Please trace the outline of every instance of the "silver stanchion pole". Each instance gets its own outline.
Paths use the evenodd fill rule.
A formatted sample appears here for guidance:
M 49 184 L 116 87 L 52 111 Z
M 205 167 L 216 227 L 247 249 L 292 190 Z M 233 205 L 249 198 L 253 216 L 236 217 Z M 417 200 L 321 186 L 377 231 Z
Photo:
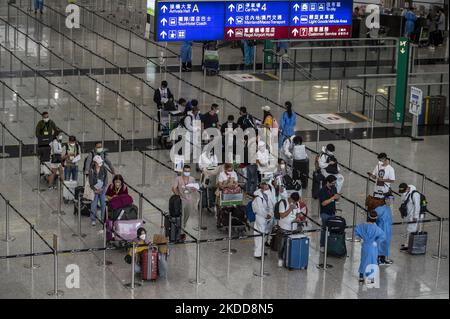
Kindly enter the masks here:
M 11 242 L 15 240 L 15 238 L 14 236 L 10 236 L 10 217 L 9 212 L 10 204 L 9 200 L 5 200 L 5 219 L 6 217 L 5 225 L 6 229 L 5 234 L 5 238 L 2 240 L 6 242 Z
M 366 177 L 366 199 L 369 194 L 369 190 L 370 178 L 368 177 Z
M 19 141 L 19 170 L 18 174 L 21 175 L 23 175 L 23 145 L 22 141 Z
M 329 264 L 327 264 L 328 246 L 328 244 L 329 230 L 327 226 L 325 229 L 325 236 L 324 259 L 324 263 L 322 264 L 317 265 L 317 268 L 320 269 L 326 270 L 328 268 L 333 268 L 333 266 Z
M 126 165 L 122 163 L 122 139 L 119 135 L 118 146 L 118 158 L 117 167 L 122 168 L 120 167 L 125 167 Z
M 265 238 L 266 235 L 263 231 L 262 236 L 261 261 L 260 267 L 260 271 L 259 273 L 255 271 L 253 276 L 257 276 L 262 278 L 266 276 L 270 276 L 270 274 L 269 273 L 264 271 L 265 252 Z
M 142 183 L 136 186 L 141 187 L 148 187 L 149 185 L 150 184 L 146 184 L 146 157 L 144 152 L 142 152 Z
M 83 234 L 81 230 L 81 201 L 82 195 L 80 194 L 78 194 L 77 202 L 78 216 L 77 215 L 78 223 L 78 233 L 71 234 L 73 235 L 71 236 L 83 238 L 86 237 L 86 234 Z M 84 172 L 83 175 L 84 177 Z
M 36 179 L 36 188 L 32 189 L 33 192 L 41 193 L 39 192 L 44 191 L 46 190 L 44 189 L 41 190 L 40 187 L 41 169 L 41 163 L 38 154 L 37 159 L 37 169 L 36 174 L 37 172 Z
M 6 149 L 5 132 L 5 127 L 1 122 L 1 130 L 2 136 L 1 140 L 2 146 L 2 150 L 0 154 L 0 158 L 6 158 L 10 156 L 10 154 L 8 153 L 6 153 Z
M 101 135 L 102 135 L 101 139 L 102 145 L 104 145 L 105 137 L 105 128 L 106 124 L 104 118 L 102 121 L 102 131 Z
M 17 87 L 25 87 L 24 83 L 23 82 L 23 64 L 24 63 L 20 62 L 20 79 L 19 83 Z
M 437 253 L 432 256 L 435 259 L 447 259 L 447 255 L 443 255 L 442 252 L 442 248 L 443 230 L 443 218 L 440 218 L 439 223 L 439 237 Z
M 62 210 L 63 190 L 63 184 L 59 176 L 57 181 L 58 185 L 57 187 L 58 193 L 58 209 L 52 212 L 52 214 L 56 214 L 65 215 L 65 212 L 63 211 Z
M 237 251 L 236 249 L 232 249 L 231 246 L 232 228 L 231 229 L 232 223 L 232 213 L 230 210 L 229 214 L 228 227 L 228 247 L 223 249 L 222 248 L 222 253 L 226 253 L 230 255 L 237 253 Z
M 197 239 L 196 244 L 196 278 L 188 281 L 192 284 L 200 285 L 205 283 L 205 280 L 200 279 L 200 243 L 199 239 Z
M 139 219 L 143 219 L 143 194 L 141 193 L 139 193 L 139 200 L 138 205 L 139 205 L 138 209 L 138 213 Z
M 317 131 L 316 135 L 317 133 L 316 142 L 316 152 L 319 152 L 319 148 L 320 136 L 320 127 L 318 122 L 317 125 Z
M 34 226 L 30 224 L 30 254 L 35 254 L 34 253 Z M 40 267 L 40 265 L 34 263 L 34 256 L 32 255 L 30 257 L 30 262 L 29 264 L 25 264 L 24 267 L 28 269 L 36 269 Z
M 200 232 L 201 230 L 205 230 L 208 228 L 203 226 L 202 227 L 203 221 L 203 215 L 202 210 L 203 212 L 202 205 L 202 201 L 203 193 L 200 189 L 198 192 L 200 195 L 199 203 L 198 208 L 199 213 L 198 216 L 198 225 L 197 227 L 193 227 L 194 230 L 199 232 L 199 238 L 200 236 Z
M 353 226 L 352 231 L 352 235 L 351 237 L 346 239 L 347 241 L 354 242 L 360 242 L 360 240 L 359 238 L 355 238 L 355 234 L 356 220 L 357 208 L 357 204 L 358 203 L 354 202 L 353 216 L 352 225 Z
M 106 222 L 108 219 L 108 212 L 106 208 L 105 212 L 105 216 L 103 222 L 103 249 L 104 247 L 103 254 L 103 261 L 100 261 L 96 264 L 99 266 L 105 267 L 113 264 L 111 263 L 113 262 L 106 260 L 107 236 Z
M 147 147 L 147 149 L 154 150 L 156 149 L 155 140 L 155 120 L 152 120 L 151 127 L 151 141 L 150 139 L 151 144 Z
M 353 153 L 353 140 L 350 140 L 350 144 L 349 159 L 349 168 L 352 169 L 352 165 Z
M 126 284 L 125 285 L 126 288 L 133 289 L 136 287 L 134 286 L 141 286 L 141 284 L 139 283 L 135 283 L 135 272 L 136 254 L 136 244 L 134 241 L 132 244 L 132 252 L 131 271 L 131 282 Z
M 47 295 L 52 296 L 60 296 L 64 295 L 64 291 L 58 290 L 58 238 L 56 234 L 54 234 L 53 237 L 53 242 L 54 262 L 54 287 L 52 291 L 47 292 Z
M 256 45 L 252 48 L 254 49 L 253 52 L 253 72 L 256 73 L 256 65 L 257 51 L 257 47 Z
M 425 194 L 425 189 L 426 179 L 426 175 L 424 174 L 422 174 L 422 182 L 421 191 L 424 196 Z

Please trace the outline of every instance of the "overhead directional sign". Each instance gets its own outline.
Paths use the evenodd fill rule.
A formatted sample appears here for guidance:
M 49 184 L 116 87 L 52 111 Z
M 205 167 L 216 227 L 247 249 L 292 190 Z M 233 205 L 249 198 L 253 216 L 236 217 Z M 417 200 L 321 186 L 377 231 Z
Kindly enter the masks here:
M 226 2 L 226 12 L 225 17 L 226 21 L 225 28 L 225 39 L 275 39 L 288 38 L 289 30 L 289 1 L 247 1 L 243 2 L 235 1 L 233 2 Z
M 291 19 L 290 23 L 291 27 L 290 34 L 290 38 L 342 38 L 351 36 L 352 18 L 352 1 L 345 0 L 337 1 L 331 1 L 319 0 L 314 2 L 306 1 L 291 1 Z
M 220 2 L 210 1 L 159 1 L 157 7 L 156 20 L 156 41 L 176 41 L 215 40 L 224 38 L 224 13 L 225 3 L 221 1 Z
M 308 0 L 301 1 L 283 0 L 222 1 L 216 0 L 179 1 L 159 0 L 157 5 L 156 16 L 156 41 L 210 40 L 280 39 L 309 38 L 313 39 L 324 38 L 345 38 L 351 36 L 352 18 L 352 0 L 318 0 L 314 1 Z

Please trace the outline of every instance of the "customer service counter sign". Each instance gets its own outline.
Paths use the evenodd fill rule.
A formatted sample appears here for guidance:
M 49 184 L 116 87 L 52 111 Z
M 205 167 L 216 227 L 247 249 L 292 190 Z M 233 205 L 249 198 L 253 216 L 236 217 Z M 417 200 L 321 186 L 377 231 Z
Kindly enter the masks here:
M 314 1 L 285 1 L 279 0 L 257 1 L 217 1 L 213 0 L 201 1 L 179 1 L 159 0 L 156 7 L 155 36 L 157 41 L 190 41 L 213 40 L 287 39 L 308 38 L 314 39 L 325 38 L 346 38 L 351 36 L 352 10 L 352 0 L 327 1 L 323 0 Z

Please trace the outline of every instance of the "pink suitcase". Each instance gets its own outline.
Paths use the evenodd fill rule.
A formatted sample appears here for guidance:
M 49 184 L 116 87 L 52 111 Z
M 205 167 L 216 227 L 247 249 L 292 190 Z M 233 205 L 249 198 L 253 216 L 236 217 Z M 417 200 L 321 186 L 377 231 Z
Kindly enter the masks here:
M 114 226 L 113 228 L 115 232 L 118 236 L 114 236 L 116 241 L 120 241 L 124 240 L 127 241 L 131 241 L 137 238 L 137 229 L 144 226 L 144 221 L 139 219 L 136 220 L 119 220 L 114 222 Z M 116 237 L 121 236 L 118 238 Z

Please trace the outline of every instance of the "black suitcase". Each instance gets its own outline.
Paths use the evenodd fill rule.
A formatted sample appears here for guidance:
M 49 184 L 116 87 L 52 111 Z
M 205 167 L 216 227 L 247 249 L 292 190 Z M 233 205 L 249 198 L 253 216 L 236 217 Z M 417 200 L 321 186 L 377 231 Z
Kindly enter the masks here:
M 320 190 L 322 185 L 322 180 L 323 182 L 324 178 L 319 169 L 313 172 L 312 192 L 312 196 L 314 199 L 318 199 Z
M 83 198 L 82 200 L 81 198 L 81 216 L 86 216 L 86 217 L 90 216 L 90 211 L 91 201 Z M 74 204 L 74 215 L 78 215 L 78 203 L 77 200 Z
M 74 193 L 75 200 L 79 200 L 78 199 L 80 196 L 82 199 L 84 192 L 84 187 L 82 186 L 77 186 L 75 189 L 75 195 Z
M 346 224 L 346 220 L 342 217 L 338 216 L 333 216 L 327 220 L 326 225 L 327 226 L 330 233 L 338 234 L 342 234 L 345 233 Z
M 409 254 L 414 255 L 421 255 L 426 254 L 427 240 L 428 236 L 427 232 L 415 232 L 410 234 L 409 239 L 408 246 L 408 250 Z
M 338 257 L 342 258 L 347 256 L 347 254 L 345 232 L 343 233 L 330 233 L 328 237 L 327 250 L 327 254 L 330 256 Z
M 126 207 L 112 210 L 109 211 L 108 217 L 113 221 L 117 220 L 123 210 L 124 212 L 121 217 L 120 220 L 134 220 L 138 219 L 138 210 L 137 206 L 133 205 L 131 205 Z
M 181 235 L 181 217 L 165 217 L 164 221 L 165 231 L 165 236 L 169 238 L 169 242 L 171 242 L 171 243 L 180 241 Z
M 178 195 L 172 195 L 169 200 L 169 213 L 171 217 L 180 217 L 182 214 L 182 204 L 181 197 Z

